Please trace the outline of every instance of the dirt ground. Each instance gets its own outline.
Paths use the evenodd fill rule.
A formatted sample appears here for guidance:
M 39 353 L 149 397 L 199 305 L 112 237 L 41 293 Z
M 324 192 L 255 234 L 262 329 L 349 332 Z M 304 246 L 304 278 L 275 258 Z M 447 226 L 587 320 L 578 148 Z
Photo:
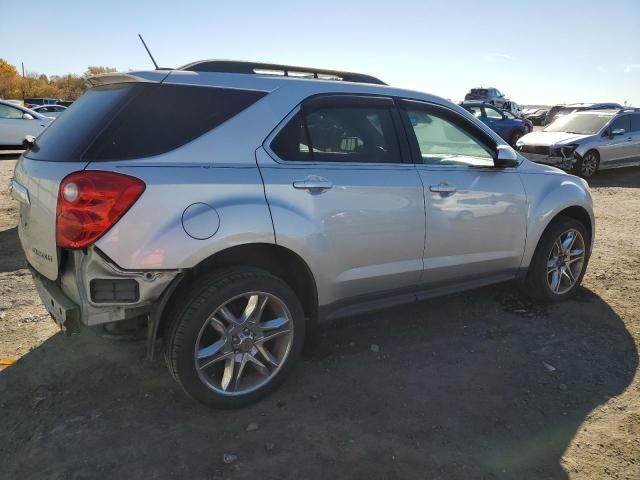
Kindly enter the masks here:
M 515 285 L 507 284 L 350 319 L 323 329 L 317 345 L 278 392 L 257 405 L 238 411 L 211 411 L 186 398 L 170 377 L 161 358 L 145 361 L 145 342 L 113 340 L 94 328 L 74 337 L 63 337 L 48 318 L 33 288 L 17 240 L 15 203 L 2 191 L 0 195 L 0 359 L 17 359 L 18 363 L 0 370 L 0 479 L 246 479 L 406 479 L 640 479 L 640 377 L 638 373 L 638 346 L 640 339 L 640 168 L 602 173 L 592 184 L 597 220 L 597 240 L 584 286 L 574 300 L 544 308 L 529 304 L 515 293 Z M 0 188 L 4 189 L 15 162 L 0 159 Z M 224 454 L 238 457 L 225 464 Z

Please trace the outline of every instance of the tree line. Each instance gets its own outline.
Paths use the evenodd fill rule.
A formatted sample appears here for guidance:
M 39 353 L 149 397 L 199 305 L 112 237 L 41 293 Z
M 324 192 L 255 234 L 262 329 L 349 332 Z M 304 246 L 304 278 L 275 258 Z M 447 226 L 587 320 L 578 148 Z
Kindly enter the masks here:
M 48 75 L 32 72 L 26 72 L 24 78 L 15 66 L 0 58 L 0 99 L 46 98 L 53 98 L 65 100 L 75 100 L 87 90 L 86 78 L 97 74 L 117 71 L 116 69 L 102 66 L 89 66 L 82 75 L 72 74 L 46 76 Z

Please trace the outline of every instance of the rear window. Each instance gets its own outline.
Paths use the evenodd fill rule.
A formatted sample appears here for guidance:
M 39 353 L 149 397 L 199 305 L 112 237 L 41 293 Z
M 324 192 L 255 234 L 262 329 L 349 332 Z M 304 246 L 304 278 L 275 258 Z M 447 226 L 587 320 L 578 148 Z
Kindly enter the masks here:
M 47 161 L 94 161 L 123 160 L 148 157 L 168 152 L 189 142 L 220 125 L 263 97 L 267 92 L 233 89 L 147 83 L 121 83 L 91 89 L 71 106 L 37 138 L 37 147 L 26 154 L 29 158 Z
M 470 93 L 472 94 L 481 95 L 488 95 L 488 90 L 486 89 L 471 89 Z

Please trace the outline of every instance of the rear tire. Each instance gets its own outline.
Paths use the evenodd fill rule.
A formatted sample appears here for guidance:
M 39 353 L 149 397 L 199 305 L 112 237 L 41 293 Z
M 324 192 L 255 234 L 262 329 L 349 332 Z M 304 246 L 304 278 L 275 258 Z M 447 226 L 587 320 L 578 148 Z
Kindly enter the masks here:
M 573 218 L 560 216 L 552 220 L 540 239 L 530 265 L 524 285 L 525 293 L 537 302 L 550 303 L 560 301 L 572 296 L 580 285 L 585 273 L 588 264 L 590 248 L 590 236 L 585 226 Z
M 586 179 L 593 177 L 597 172 L 599 168 L 599 164 L 600 160 L 598 152 L 594 150 L 589 150 L 585 155 L 581 157 L 577 157 L 576 162 L 574 168 L 574 173 L 579 176 Z
M 235 268 L 206 275 L 193 282 L 194 288 L 171 309 L 172 323 L 167 327 L 165 357 L 169 370 L 186 393 L 203 404 L 218 408 L 237 408 L 256 402 L 277 388 L 292 369 L 301 352 L 305 335 L 305 318 L 300 302 L 290 287 L 281 279 L 261 270 L 246 268 Z
M 509 140 L 509 144 L 513 147 L 515 148 L 516 146 L 517 141 L 524 135 L 523 131 L 519 130 L 515 130 L 512 134 Z

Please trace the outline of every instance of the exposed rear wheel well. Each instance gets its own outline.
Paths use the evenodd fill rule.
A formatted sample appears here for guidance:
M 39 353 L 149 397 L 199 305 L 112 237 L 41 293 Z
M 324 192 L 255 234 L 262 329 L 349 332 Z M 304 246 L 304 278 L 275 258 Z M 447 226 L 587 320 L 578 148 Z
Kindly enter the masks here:
M 306 318 L 315 318 L 318 306 L 316 284 L 308 265 L 296 254 L 287 248 L 272 244 L 249 244 L 229 248 L 211 256 L 186 273 L 185 277 L 173 293 L 161 318 L 158 332 L 162 335 L 167 319 L 172 309 L 173 299 L 178 298 L 193 287 L 201 273 L 233 267 L 254 267 L 268 272 L 283 280 L 296 294 L 302 305 Z

